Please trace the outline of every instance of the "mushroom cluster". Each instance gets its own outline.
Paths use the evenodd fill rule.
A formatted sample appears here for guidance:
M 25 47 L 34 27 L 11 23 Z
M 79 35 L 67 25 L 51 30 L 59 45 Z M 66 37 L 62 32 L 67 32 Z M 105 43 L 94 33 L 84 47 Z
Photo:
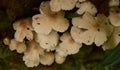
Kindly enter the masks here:
M 3 41 L 5 45 L 8 45 L 11 51 L 12 51 L 16 50 L 18 53 L 22 53 L 24 54 L 23 59 L 27 67 L 35 67 L 39 65 L 40 64 L 46 65 L 50 65 L 54 63 L 55 62 L 59 64 L 61 64 L 65 61 L 67 56 L 70 55 L 72 55 L 78 53 L 83 44 L 88 45 L 92 45 L 93 43 L 97 46 L 99 47 L 100 45 L 103 49 L 104 50 L 111 49 L 117 46 L 120 42 L 120 15 L 119 0 L 110 0 L 109 3 L 110 10 L 109 12 L 109 16 L 106 16 L 97 12 L 97 9 L 94 4 L 93 4 L 88 0 L 51 0 L 49 1 L 43 1 L 40 5 L 39 10 L 40 14 L 33 15 L 32 17 L 27 18 L 19 20 L 13 23 L 13 27 L 15 31 L 14 38 L 12 39 L 5 38 Z M 76 17 L 72 17 L 72 20 L 70 19 L 65 18 L 65 11 L 69 11 L 74 9 L 75 8 L 79 9 L 74 13 L 76 13 L 80 16 Z

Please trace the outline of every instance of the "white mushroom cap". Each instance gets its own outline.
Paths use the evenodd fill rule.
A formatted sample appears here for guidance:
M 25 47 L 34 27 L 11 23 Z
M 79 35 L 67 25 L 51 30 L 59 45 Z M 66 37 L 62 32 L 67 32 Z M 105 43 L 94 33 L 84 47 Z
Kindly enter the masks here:
M 13 38 L 10 42 L 9 46 L 10 50 L 13 50 L 11 51 L 15 50 L 19 53 L 22 53 L 26 51 L 26 46 L 24 42 L 19 42 L 14 39 Z
M 50 24 L 48 22 L 49 20 L 46 15 L 36 14 L 38 15 L 34 15 L 32 18 L 33 22 L 32 21 L 32 25 L 36 33 L 43 34 L 49 34 L 50 33 L 52 29 Z
M 110 11 L 110 15 L 108 17 L 112 25 L 116 26 L 120 26 L 120 10 L 119 12 L 115 12 L 118 10 L 114 11 L 116 10 L 111 8 L 113 10 Z
M 51 10 L 57 12 L 61 10 L 72 10 L 74 8 L 77 1 L 78 0 L 51 0 L 50 2 L 50 6 Z
M 109 0 L 109 4 L 110 8 L 112 6 L 119 6 L 120 1 L 118 0 Z
M 66 56 L 64 56 L 58 55 L 60 54 L 56 52 L 55 55 L 55 62 L 59 64 L 61 64 L 66 60 Z
M 76 41 L 78 42 L 79 41 L 79 43 L 83 43 L 87 45 L 91 45 L 93 42 L 98 46 L 102 45 L 106 40 L 107 42 L 107 37 L 110 36 L 111 33 L 113 29 L 111 25 L 109 24 L 107 19 L 104 15 L 100 15 L 100 14 L 95 18 L 90 14 L 89 13 L 85 13 L 81 19 L 81 17 L 77 17 L 72 19 L 72 24 L 76 27 L 80 29 L 73 28 L 75 29 L 72 28 L 71 32 L 72 38 Z M 76 35 L 75 34 L 78 36 L 79 40 L 74 37 L 72 37 Z M 77 32 L 79 33 L 74 33 Z
M 34 29 L 36 33 L 43 34 L 49 34 L 52 30 L 52 29 L 59 32 L 63 32 L 67 30 L 69 26 L 69 21 L 65 18 L 64 17 L 64 13 L 63 12 L 59 12 L 51 16 L 46 15 L 42 14 L 35 15 L 32 17 L 33 21 L 33 23 L 32 24 Z
M 86 12 L 88 12 L 93 15 L 95 15 L 97 12 L 97 10 L 95 6 L 90 2 L 85 2 L 81 3 L 77 3 L 76 5 L 79 9 L 78 8 L 77 13 L 81 15 L 82 14 Z
M 104 50 L 111 49 L 115 48 L 120 42 L 120 27 L 116 27 L 115 29 L 114 27 L 114 30 L 112 34 L 109 38 L 107 42 L 104 43 L 102 47 Z
M 64 55 L 70 55 L 78 53 L 80 48 L 82 47 L 82 44 L 77 43 L 74 41 L 73 40 L 71 36 L 68 32 L 64 33 L 60 38 L 61 42 L 62 41 L 59 45 L 59 46 L 56 50 L 56 52 L 60 54 L 61 56 L 61 53 L 64 53 Z
M 14 36 L 16 41 L 23 42 L 23 41 L 25 37 L 29 40 L 32 40 L 33 38 L 32 30 L 33 30 L 31 23 L 32 23 L 32 19 L 30 18 L 25 18 L 27 19 L 22 19 L 17 21 L 13 23 L 13 27 L 15 31 L 16 29 L 15 35 Z
M 37 34 L 36 40 L 41 46 L 43 48 L 47 51 L 49 52 L 50 51 L 56 50 L 55 49 L 57 45 L 59 40 L 59 36 L 57 32 L 56 31 L 52 31 L 51 33 L 47 35 L 41 34 Z
M 79 28 L 73 26 L 71 29 L 71 34 L 72 38 L 76 41 L 74 42 L 81 43 L 85 43 L 87 45 L 91 45 L 92 44 L 94 40 L 95 34 L 93 31 L 86 31 L 86 33 L 84 32 L 85 30 L 83 28 L 83 30 Z M 76 31 L 76 32 L 75 33 L 75 31 Z M 93 32 L 93 33 L 92 34 L 92 32 Z
M 23 58 L 23 62 L 24 60 L 26 65 L 28 67 L 35 67 L 39 65 L 40 61 L 40 55 L 43 55 L 44 53 L 44 49 L 39 46 L 39 44 L 34 41 L 28 42 L 28 43 L 27 47 L 28 46 L 27 50 L 24 54 Z
M 47 51 L 44 55 L 40 56 L 40 63 L 44 65 L 51 65 L 54 61 L 54 54 L 52 52 L 48 52 L 47 54 Z

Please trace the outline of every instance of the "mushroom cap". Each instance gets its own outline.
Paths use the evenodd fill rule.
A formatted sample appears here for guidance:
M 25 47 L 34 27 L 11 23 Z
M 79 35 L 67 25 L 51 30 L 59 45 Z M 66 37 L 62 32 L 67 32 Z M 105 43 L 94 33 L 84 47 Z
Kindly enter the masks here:
M 78 0 L 51 0 L 50 2 L 50 6 L 51 10 L 57 12 L 61 10 L 70 10 L 74 8 L 77 1 Z
M 119 21 L 120 17 L 120 10 L 118 13 L 117 10 L 118 12 L 117 8 L 116 11 L 114 7 L 114 9 L 112 8 L 111 7 L 110 15 L 108 17 L 112 25 L 118 27 L 116 26 L 120 26 L 120 19 Z
M 40 55 L 43 55 L 44 54 L 44 50 L 46 50 L 40 46 L 39 43 L 35 42 L 37 41 L 31 40 L 33 41 L 28 41 L 27 44 L 28 48 L 29 46 L 28 51 L 33 49 L 37 50 Z
M 81 29 L 74 26 L 71 28 L 71 34 L 72 38 L 76 41 L 74 42 L 81 43 L 85 43 L 87 45 L 91 45 L 92 44 L 94 40 L 95 34 L 93 31 L 89 31 L 83 32 L 85 31 Z
M 26 51 L 26 47 L 25 43 L 21 42 L 22 43 L 16 44 L 18 45 L 16 50 L 18 53 L 22 53 Z
M 56 52 L 60 54 L 63 53 L 64 53 L 65 56 L 65 54 L 68 55 L 75 54 L 79 52 L 79 50 L 82 46 L 82 44 L 76 43 L 72 38 L 70 34 L 70 33 L 67 32 L 63 34 L 60 38 L 61 42 L 62 41 L 59 45 L 59 46 L 56 50 Z
M 51 11 L 50 6 L 50 1 L 43 1 L 40 5 L 39 10 L 41 14 L 44 14 L 50 16 L 55 14 L 56 12 Z
M 13 38 L 10 42 L 9 46 L 10 50 L 13 50 L 11 51 L 15 50 L 19 53 L 22 53 L 26 51 L 26 46 L 24 42 L 19 42 L 14 39 Z
M 69 25 L 69 22 L 66 18 L 59 16 L 59 12 L 58 15 L 56 18 L 51 19 L 51 21 L 53 24 L 52 29 L 53 27 L 53 30 L 60 32 L 64 32 L 68 29 Z M 64 13 L 63 12 L 63 14 L 64 14 Z M 56 15 L 57 15 L 57 14 L 56 13 Z
M 54 61 L 54 54 L 52 52 L 48 52 L 47 54 L 47 51 L 44 55 L 40 56 L 40 63 L 44 65 L 51 65 Z
M 14 39 L 13 38 L 10 42 L 9 47 L 11 51 L 12 49 L 12 51 L 16 49 L 18 47 L 16 47 L 18 42 Z
M 47 35 L 41 34 L 37 34 L 36 40 L 41 46 L 43 48 L 47 51 L 49 52 L 50 51 L 56 50 L 55 49 L 57 45 L 59 40 L 59 36 L 57 32 L 56 31 L 52 31 L 51 33 Z
M 102 47 L 104 49 L 102 50 L 112 49 L 116 47 L 120 42 L 120 27 L 115 27 L 113 32 L 111 36 L 109 37 L 108 41 L 104 43 Z
M 60 53 L 55 53 L 55 62 L 59 64 L 61 64 L 66 60 L 66 56 L 62 56 L 58 54 Z
M 88 2 L 78 3 L 77 2 L 76 7 L 80 8 L 77 10 L 77 13 L 81 15 L 82 14 L 86 12 L 88 12 L 93 15 L 95 15 L 97 13 L 97 9 L 96 8 L 91 2 L 87 1 Z
M 118 0 L 109 0 L 109 4 L 110 8 L 112 6 L 119 6 L 120 1 Z
M 34 15 L 32 18 L 33 21 L 32 24 L 33 27 L 35 32 L 41 34 L 49 34 L 51 31 L 52 30 L 51 25 L 49 21 L 49 20 L 48 16 L 40 14 L 36 14 L 38 15 Z
M 10 39 L 7 37 L 6 36 L 3 40 L 3 42 L 5 45 L 9 45 L 10 43 Z
M 33 21 L 33 23 L 32 24 L 35 31 L 36 32 L 40 34 L 46 34 L 47 35 L 48 34 L 53 30 L 60 32 L 63 32 L 67 30 L 69 26 L 69 21 L 65 18 L 64 17 L 64 13 L 63 12 L 59 12 L 50 16 L 42 14 L 39 14 L 32 17 Z
M 93 42 L 98 46 L 102 45 L 106 40 L 107 42 L 107 37 L 111 35 L 109 34 L 111 34 L 113 29 L 111 25 L 108 23 L 108 19 L 103 15 L 101 14 L 97 15 L 97 17 L 93 17 L 91 14 L 87 13 L 86 13 L 82 16 L 84 17 L 77 17 L 72 19 L 72 23 L 74 27 L 75 25 L 75 27 L 71 29 L 71 34 L 73 39 L 78 42 L 78 40 L 80 44 L 81 43 L 83 43 L 87 45 L 91 45 Z M 74 35 L 72 34 L 75 34 L 79 36 L 79 40 L 78 39 L 75 38 L 77 37 L 73 37 Z M 78 33 L 73 32 L 75 31 Z M 77 29 L 78 27 L 80 29 Z M 75 28 L 76 26 L 77 28 Z
M 32 23 L 32 19 L 30 18 L 25 18 L 27 19 L 22 19 L 17 21 L 13 23 L 13 27 L 15 31 L 16 29 L 15 35 L 14 36 L 16 41 L 23 42 L 23 41 L 25 37 L 29 40 L 32 40 L 33 39 L 33 35 L 32 31 L 33 29 L 31 23 Z
M 34 41 L 31 41 L 27 43 L 28 48 L 27 49 L 24 53 L 23 60 L 24 62 L 25 60 L 25 64 L 28 66 L 26 67 L 35 67 L 39 65 L 40 61 L 40 55 L 43 55 L 44 53 L 44 49 L 42 48 L 41 47 L 38 43 Z
M 26 66 L 29 67 L 35 67 L 39 65 L 39 62 L 40 60 L 38 51 L 37 51 L 33 49 L 32 51 L 32 48 L 29 52 L 25 52 L 24 56 L 23 57 L 23 61 L 25 61 Z

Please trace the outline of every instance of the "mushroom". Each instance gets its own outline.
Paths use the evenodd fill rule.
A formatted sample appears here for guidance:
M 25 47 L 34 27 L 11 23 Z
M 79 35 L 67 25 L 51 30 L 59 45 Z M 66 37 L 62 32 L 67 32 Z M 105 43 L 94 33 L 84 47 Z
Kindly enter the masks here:
M 15 50 L 19 53 L 22 53 L 26 51 L 26 46 L 24 42 L 19 42 L 14 39 L 13 38 L 10 42 L 9 47 L 11 51 Z
M 77 10 L 78 15 L 79 13 L 80 15 L 86 13 L 84 12 L 89 12 L 90 14 L 95 15 L 97 13 L 97 9 L 96 8 L 91 2 L 87 1 L 86 2 L 80 3 L 78 2 L 76 5 L 76 7 L 80 8 Z
M 60 38 L 60 40 L 63 42 L 59 43 L 58 49 L 57 47 L 56 49 L 56 53 L 57 53 L 61 56 L 67 57 L 65 56 L 70 55 L 78 53 L 80 48 L 82 47 L 82 44 L 76 43 L 72 38 L 70 34 L 71 33 L 65 32 Z
M 56 31 L 52 31 L 51 33 L 47 35 L 41 34 L 37 34 L 36 37 L 36 41 L 40 44 L 42 48 L 44 48 L 47 52 L 55 50 L 56 47 L 59 41 L 59 36 L 57 32 Z
M 24 61 L 25 61 L 26 66 L 29 67 L 35 67 L 39 65 L 40 61 L 40 56 L 43 55 L 44 55 L 44 49 L 42 48 L 41 47 L 38 43 L 34 41 L 31 41 L 27 43 L 28 48 L 27 49 L 24 53 L 23 60 Z
M 114 8 L 110 8 L 110 13 L 108 17 L 110 21 L 113 26 L 120 26 L 120 19 L 119 21 L 120 17 L 120 9 L 118 8 L 112 7 Z
M 45 12 L 42 14 L 38 14 L 33 16 L 32 19 L 33 20 L 32 25 L 36 33 L 42 34 L 46 34 L 47 35 L 48 34 L 53 30 L 60 32 L 64 32 L 68 29 L 69 25 L 69 21 L 65 18 L 64 17 L 64 12 L 62 11 L 54 13 L 54 14 L 50 12 L 49 14 L 49 10 L 45 7 L 43 7 L 41 8 L 42 12 Z M 48 3 L 50 2 L 45 2 L 41 4 L 43 6 L 45 3 L 45 6 L 50 7 L 48 6 L 49 4 Z
M 51 12 L 50 5 L 49 1 L 43 1 L 40 5 L 39 10 L 41 14 L 43 14 L 51 16 L 57 13 L 52 11 Z
M 74 8 L 77 1 L 78 0 L 51 0 L 50 2 L 50 6 L 51 10 L 57 12 L 61 10 L 72 10 Z
M 44 65 L 51 65 L 54 61 L 54 54 L 51 52 L 46 52 L 45 54 L 40 56 L 40 63 Z
M 63 56 L 56 52 L 55 55 L 55 62 L 59 64 L 61 64 L 66 60 L 66 56 Z
M 110 8 L 112 6 L 119 6 L 120 1 L 118 0 L 109 0 L 109 4 Z
M 7 37 L 6 36 L 3 40 L 3 42 L 5 45 L 9 45 L 10 43 L 10 39 Z
M 27 19 L 22 19 L 17 21 L 13 23 L 13 27 L 15 31 L 16 29 L 15 35 L 14 36 L 16 41 L 23 42 L 23 41 L 25 37 L 29 40 L 32 40 L 33 38 L 33 36 L 32 29 L 33 31 L 31 23 L 32 23 L 32 22 L 31 18 L 25 18 Z
M 32 19 L 33 20 L 32 25 L 36 33 L 42 34 L 46 34 L 47 35 L 48 34 L 53 30 L 60 32 L 64 32 L 68 29 L 69 25 L 69 21 L 65 18 L 64 17 L 64 12 L 63 11 L 57 12 L 56 13 L 51 11 L 49 8 L 49 1 L 45 1 L 47 2 L 42 2 L 40 6 L 40 12 L 42 12 L 42 14 L 38 14 L 33 16 Z
M 111 49 L 115 48 L 120 42 L 120 27 L 115 27 L 113 32 L 111 36 L 109 37 L 108 41 L 104 43 L 102 47 L 104 50 Z
M 74 40 L 79 43 L 83 43 L 87 45 L 91 45 L 93 42 L 98 46 L 102 45 L 103 43 L 107 41 L 107 37 L 110 36 L 111 32 L 112 34 L 113 27 L 109 24 L 107 19 L 104 15 L 100 14 L 97 15 L 97 17 L 94 17 L 90 14 L 86 12 L 82 17 L 76 17 L 72 19 L 72 22 L 73 26 L 76 26 L 74 27 L 72 27 L 71 31 L 71 35 Z

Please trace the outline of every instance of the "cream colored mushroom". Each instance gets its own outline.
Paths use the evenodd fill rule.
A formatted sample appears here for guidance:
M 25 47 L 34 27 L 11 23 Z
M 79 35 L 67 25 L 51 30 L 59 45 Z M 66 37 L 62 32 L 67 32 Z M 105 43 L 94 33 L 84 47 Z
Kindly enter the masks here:
M 47 35 L 48 34 L 53 30 L 60 32 L 64 32 L 68 29 L 69 25 L 69 21 L 65 18 L 64 17 L 64 12 L 62 11 L 54 13 L 55 12 L 51 13 L 53 12 L 48 12 L 52 10 L 45 8 L 47 7 L 49 7 L 49 2 L 44 2 L 40 5 L 42 5 L 40 8 L 43 13 L 42 14 L 38 14 L 33 16 L 32 19 L 33 20 L 32 25 L 36 33 L 42 34 L 46 34 Z M 44 6 L 45 3 L 45 7 Z
M 51 65 L 54 61 L 54 54 L 51 52 L 46 52 L 45 54 L 40 56 L 40 63 L 44 65 Z
M 91 14 L 87 13 L 86 13 L 82 16 L 84 17 L 76 17 L 72 19 L 72 23 L 74 27 L 71 29 L 71 35 L 74 40 L 79 43 L 83 43 L 87 45 L 91 45 L 93 42 L 98 46 L 102 45 L 103 43 L 107 41 L 107 37 L 110 36 L 113 30 L 113 28 L 108 22 L 107 18 L 103 15 L 99 14 L 97 17 L 93 17 Z
M 72 10 L 74 8 L 77 1 L 78 0 L 51 0 L 50 2 L 50 6 L 51 10 L 57 12 L 61 10 Z
M 26 66 L 29 67 L 35 67 L 39 65 L 40 61 L 40 55 L 43 55 L 44 53 L 44 49 L 42 48 L 41 47 L 37 42 L 33 41 L 29 42 L 27 44 L 28 47 L 26 52 L 24 52 L 23 61 L 25 61 Z
M 9 45 L 10 43 L 10 39 L 7 37 L 6 36 L 3 40 L 3 42 L 5 45 Z
M 120 42 L 120 27 L 115 27 L 113 32 L 111 36 L 109 37 L 108 41 L 104 43 L 102 47 L 104 50 L 111 49 L 115 48 Z
M 77 2 L 76 7 L 80 8 L 77 10 L 77 13 L 81 15 L 82 14 L 86 12 L 88 12 L 93 15 L 95 15 L 97 13 L 97 9 L 96 8 L 91 2 L 87 1 L 82 3 L 78 3 Z
M 36 41 L 40 44 L 42 48 L 44 48 L 47 52 L 55 50 L 56 47 L 59 41 L 59 36 L 57 32 L 56 31 L 52 31 L 51 33 L 47 35 L 41 34 L 37 34 L 36 39 Z
M 26 51 L 26 46 L 24 42 L 19 42 L 14 39 L 13 38 L 10 42 L 9 47 L 11 51 L 15 50 L 19 53 L 22 53 Z
M 63 62 L 66 60 L 66 56 L 63 56 L 56 52 L 55 55 L 55 62 L 59 64 L 65 63 Z
M 52 11 L 51 12 L 50 5 L 49 1 L 43 1 L 40 5 L 39 10 L 41 14 L 43 14 L 51 16 L 57 13 Z
M 57 50 L 56 51 L 59 55 L 64 56 L 75 54 L 79 52 L 79 50 L 82 46 L 82 44 L 77 43 L 72 39 L 71 35 L 67 32 L 63 34 L 60 38 L 60 40 L 63 42 L 59 43 L 59 47 L 55 49 Z
M 113 26 L 120 26 L 120 9 L 118 8 L 112 7 L 114 8 L 110 8 L 110 13 L 108 17 L 110 21 Z
M 23 42 L 23 41 L 25 37 L 29 40 L 32 40 L 33 38 L 33 36 L 32 29 L 33 31 L 32 27 L 31 22 L 32 24 L 32 19 L 30 18 L 25 18 L 27 19 L 22 19 L 17 21 L 13 23 L 13 27 L 15 31 L 16 29 L 15 35 L 14 36 L 16 41 Z
M 120 1 L 118 0 L 109 0 L 109 4 L 110 8 L 112 6 L 119 6 Z

